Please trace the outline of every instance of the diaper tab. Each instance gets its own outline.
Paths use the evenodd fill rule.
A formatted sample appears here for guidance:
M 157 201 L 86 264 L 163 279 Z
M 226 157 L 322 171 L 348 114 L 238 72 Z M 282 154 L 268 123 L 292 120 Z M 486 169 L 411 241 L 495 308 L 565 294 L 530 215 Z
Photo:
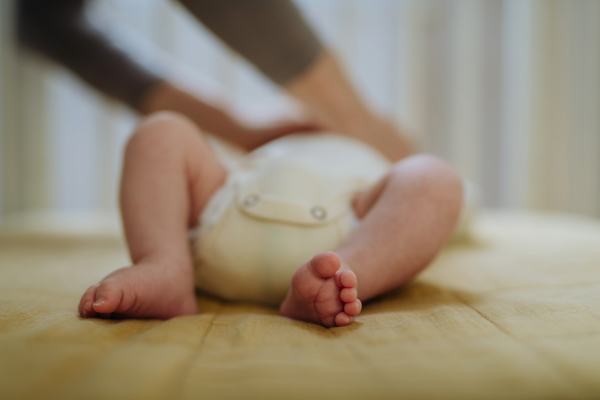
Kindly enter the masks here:
M 264 195 L 259 195 L 255 193 L 247 194 L 242 194 L 238 197 L 237 204 L 240 209 L 246 214 L 253 217 L 267 220 L 306 225 L 319 225 L 326 224 L 338 218 L 348 211 L 348 204 L 354 194 L 348 192 L 345 196 L 340 196 L 332 202 L 326 205 L 313 205 L 309 203 L 298 200 L 275 198 Z
M 237 206 L 241 209 L 243 213 L 252 217 L 275 222 L 299 224 L 312 226 L 326 224 L 337 219 L 349 211 L 352 198 L 365 183 L 354 180 L 343 182 L 326 182 L 311 172 L 294 168 L 281 173 L 268 174 L 248 179 L 241 187 L 236 199 Z

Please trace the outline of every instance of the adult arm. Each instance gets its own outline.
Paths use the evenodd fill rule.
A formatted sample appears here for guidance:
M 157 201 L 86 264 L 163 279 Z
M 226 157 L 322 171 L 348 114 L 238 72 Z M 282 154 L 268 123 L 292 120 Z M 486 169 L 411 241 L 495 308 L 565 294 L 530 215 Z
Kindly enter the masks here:
M 19 0 L 17 4 L 18 36 L 22 43 L 67 67 L 89 84 L 109 96 L 125 103 L 143 114 L 164 110 L 177 111 L 187 116 L 203 129 L 250 150 L 272 139 L 295 131 L 311 129 L 314 125 L 293 121 L 282 121 L 264 127 L 250 127 L 243 124 L 226 112 L 224 107 L 201 98 L 165 79 L 159 71 L 134 57 L 109 39 L 104 33 L 96 29 L 86 18 L 84 10 L 85 0 Z M 241 43 L 235 48 L 243 54 L 252 53 L 247 43 Z M 260 65 L 282 62 L 264 57 L 265 52 L 258 51 L 264 61 Z M 216 24 L 214 15 L 209 12 L 206 16 L 212 24 Z M 222 0 L 222 3 L 238 3 L 234 0 Z M 283 68 L 289 74 L 298 70 Z M 211 2 L 206 2 L 207 10 L 211 11 Z M 260 9 L 261 3 L 257 0 L 255 8 Z M 252 30 L 252 24 L 242 29 Z M 296 37 L 290 43 L 302 40 Z M 281 79 L 281 74 L 272 79 Z M 278 69 L 271 66 L 272 71 Z
M 275 0 L 179 0 L 224 42 L 254 64 L 261 71 L 273 81 L 282 86 L 292 95 L 303 102 L 316 117 L 319 125 L 327 129 L 342 133 L 362 141 L 376 148 L 393 162 L 414 153 L 414 147 L 407 135 L 402 135 L 394 125 L 374 113 L 357 93 L 335 56 L 321 44 L 291 1 Z
M 161 80 L 160 74 L 137 60 L 120 48 L 92 26 L 84 15 L 84 0 L 17 0 L 18 37 L 22 43 L 66 66 L 88 83 L 111 97 L 121 100 L 135 109 L 138 109 L 149 89 Z
M 290 0 L 181 0 L 201 21 L 227 44 L 250 61 L 267 76 L 305 104 L 319 119 L 320 126 L 352 136 L 377 148 L 392 160 L 399 159 L 413 152 L 410 142 L 399 134 L 393 126 L 371 112 L 353 88 L 336 59 L 321 44 Z M 24 43 L 67 66 L 84 80 L 108 95 L 124 102 L 142 113 L 149 113 L 161 110 L 173 110 L 185 114 L 205 130 L 250 149 L 285 134 L 314 127 L 312 123 L 285 122 L 266 127 L 252 128 L 243 125 L 218 105 L 213 104 L 166 80 L 158 73 L 120 48 L 90 24 L 83 12 L 84 0 L 19 0 L 18 4 L 19 36 Z

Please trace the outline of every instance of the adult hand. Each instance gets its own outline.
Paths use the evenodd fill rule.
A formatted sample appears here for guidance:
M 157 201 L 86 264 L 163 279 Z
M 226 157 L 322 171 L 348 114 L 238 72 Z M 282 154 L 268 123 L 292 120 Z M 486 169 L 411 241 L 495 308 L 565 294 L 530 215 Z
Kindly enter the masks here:
M 247 151 L 251 151 L 271 141 L 289 134 L 314 132 L 323 128 L 318 125 L 307 121 L 305 123 L 291 120 L 287 121 L 282 120 L 282 121 L 270 123 L 263 126 L 251 127 L 241 127 L 241 128 L 238 134 L 239 139 L 236 143 Z
M 313 131 L 322 128 L 322 125 L 312 121 L 307 115 L 292 115 L 274 119 L 272 114 L 277 114 L 277 111 L 273 111 L 265 117 L 243 122 L 244 118 L 235 117 L 233 112 L 225 111 L 225 107 L 217 107 L 182 88 L 166 81 L 161 83 L 151 90 L 141 108 L 142 113 L 147 114 L 160 111 L 174 111 L 185 115 L 203 130 L 207 132 L 236 144 L 245 150 L 250 151 L 270 141 L 288 134 Z M 248 110 L 244 113 L 249 114 Z
M 416 149 L 409 136 L 390 122 L 371 111 L 356 91 L 346 76 L 343 69 L 332 53 L 325 51 L 313 66 L 302 75 L 286 85 L 287 92 L 303 102 L 309 110 L 319 117 L 326 129 L 334 131 L 362 141 L 377 149 L 391 161 L 397 161 L 414 153 Z

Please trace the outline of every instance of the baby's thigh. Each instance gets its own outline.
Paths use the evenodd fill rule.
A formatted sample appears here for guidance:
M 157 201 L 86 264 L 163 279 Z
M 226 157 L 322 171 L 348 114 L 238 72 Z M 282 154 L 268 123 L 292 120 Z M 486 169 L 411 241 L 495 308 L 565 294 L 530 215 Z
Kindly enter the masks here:
M 353 207 L 358 218 L 363 218 L 366 213 L 383 197 L 396 200 L 385 203 L 389 205 L 398 204 L 397 200 L 405 203 L 413 201 L 419 202 L 424 200 L 435 201 L 442 205 L 460 205 L 462 189 L 462 180 L 452 168 L 442 160 L 431 155 L 419 154 L 404 159 L 394 164 L 383 178 L 367 190 L 358 194 L 353 201 Z
M 192 215 L 198 215 L 205 205 L 212 194 L 225 182 L 227 171 L 211 147 L 205 134 L 190 120 L 186 117 L 174 112 L 159 112 L 144 118 L 130 138 L 125 151 L 125 165 L 129 164 L 127 160 L 145 158 L 147 163 L 163 165 L 165 174 L 169 170 L 184 174 L 188 182 Z

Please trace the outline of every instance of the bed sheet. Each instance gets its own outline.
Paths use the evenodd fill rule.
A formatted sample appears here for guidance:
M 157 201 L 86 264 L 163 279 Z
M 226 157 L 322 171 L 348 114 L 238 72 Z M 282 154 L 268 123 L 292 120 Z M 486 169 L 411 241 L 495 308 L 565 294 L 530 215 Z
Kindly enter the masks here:
M 251 304 L 228 303 L 199 294 L 200 314 L 167 320 L 107 320 L 78 318 L 76 306 L 82 291 L 114 269 L 128 264 L 125 248 L 118 238 L 69 235 L 0 236 L 0 399 L 122 399 L 264 398 L 358 398 L 557 399 L 600 398 L 600 224 L 597 220 L 559 215 L 488 212 L 479 219 L 474 240 L 450 246 L 411 284 L 368 303 L 353 326 L 329 329 L 280 317 L 276 310 Z

